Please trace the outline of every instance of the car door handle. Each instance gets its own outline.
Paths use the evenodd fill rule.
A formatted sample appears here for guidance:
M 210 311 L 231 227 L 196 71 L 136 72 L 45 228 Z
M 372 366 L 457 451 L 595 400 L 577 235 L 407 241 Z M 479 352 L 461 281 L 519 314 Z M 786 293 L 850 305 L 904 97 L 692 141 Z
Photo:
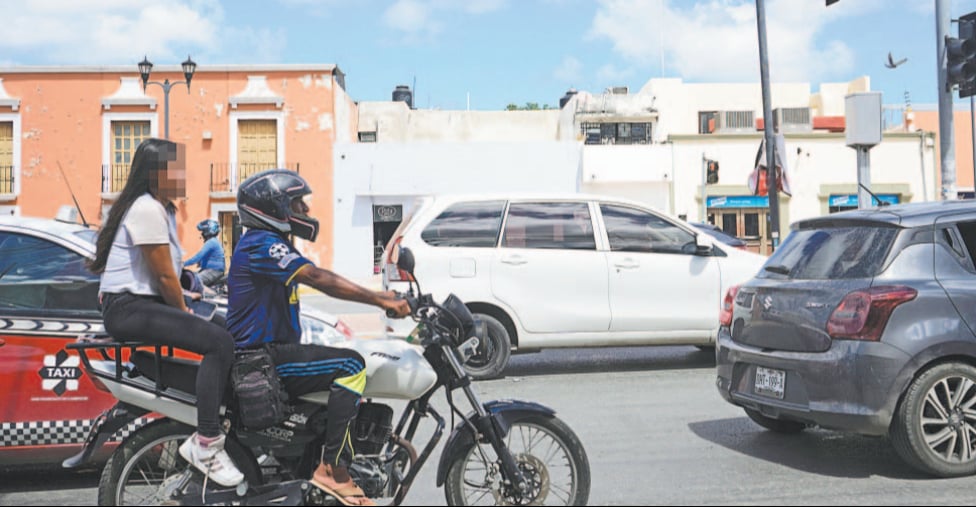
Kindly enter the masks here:
M 505 257 L 501 259 L 502 263 L 513 265 L 520 265 L 525 264 L 529 261 L 522 257 L 517 255 L 512 255 L 514 256 Z
M 2 338 L 0 338 L 0 347 L 4 346 L 6 343 L 4 339 Z
M 622 269 L 635 269 L 639 267 L 640 263 L 636 261 L 629 259 L 619 261 L 614 263 L 615 267 Z

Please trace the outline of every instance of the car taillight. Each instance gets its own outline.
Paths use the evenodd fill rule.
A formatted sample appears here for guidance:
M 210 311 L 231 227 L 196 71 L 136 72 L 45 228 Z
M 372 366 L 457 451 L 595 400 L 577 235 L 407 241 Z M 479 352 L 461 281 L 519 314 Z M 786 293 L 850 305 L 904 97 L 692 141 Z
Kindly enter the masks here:
M 728 327 L 732 325 L 734 303 L 736 295 L 740 287 L 739 285 L 734 285 L 728 289 L 721 306 L 719 319 L 722 326 Z
M 393 282 L 412 281 L 410 274 L 405 271 L 399 269 L 396 264 L 397 260 L 398 247 L 404 236 L 398 236 L 393 241 L 387 254 L 386 263 L 384 268 L 387 274 L 388 281 Z
M 354 335 L 353 330 L 345 323 L 341 320 L 338 320 L 335 327 L 337 331 L 341 333 L 349 339 L 353 339 Z
M 892 312 L 898 305 L 916 298 L 918 292 L 911 287 L 901 286 L 880 286 L 854 291 L 846 295 L 838 306 L 832 313 L 827 323 L 826 330 L 832 339 L 875 341 L 879 341 L 883 331 Z

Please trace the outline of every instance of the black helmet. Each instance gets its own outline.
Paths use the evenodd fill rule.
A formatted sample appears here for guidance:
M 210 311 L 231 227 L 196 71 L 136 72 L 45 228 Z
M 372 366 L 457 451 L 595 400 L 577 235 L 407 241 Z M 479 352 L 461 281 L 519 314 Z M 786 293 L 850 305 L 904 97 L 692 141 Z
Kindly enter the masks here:
M 238 210 L 242 226 L 261 229 L 294 235 L 310 241 L 315 241 L 319 227 L 318 220 L 303 214 L 294 214 L 290 206 L 293 199 L 310 194 L 311 190 L 306 181 L 295 172 L 283 169 L 272 169 L 252 175 L 243 182 L 238 190 L 237 199 Z

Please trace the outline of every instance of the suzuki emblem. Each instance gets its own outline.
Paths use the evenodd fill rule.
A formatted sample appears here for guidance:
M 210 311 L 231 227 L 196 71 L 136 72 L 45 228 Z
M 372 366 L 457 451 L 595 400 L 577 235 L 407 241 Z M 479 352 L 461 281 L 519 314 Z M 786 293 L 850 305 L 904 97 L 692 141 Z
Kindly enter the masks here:
M 770 296 L 765 296 L 762 301 L 762 305 L 765 310 L 769 310 L 772 306 L 772 300 Z

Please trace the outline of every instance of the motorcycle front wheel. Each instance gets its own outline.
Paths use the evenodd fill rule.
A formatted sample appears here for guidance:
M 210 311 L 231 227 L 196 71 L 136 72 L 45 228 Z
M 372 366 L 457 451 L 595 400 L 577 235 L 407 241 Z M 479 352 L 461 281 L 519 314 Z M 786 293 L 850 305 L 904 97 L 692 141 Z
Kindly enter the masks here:
M 587 505 L 590 487 L 590 473 L 588 460 L 584 448 L 575 433 L 557 417 L 526 416 L 513 423 L 505 440 L 506 444 L 529 484 L 528 490 L 523 493 L 514 492 L 503 484 L 500 463 L 491 445 L 486 442 L 469 445 L 450 466 L 445 486 L 445 494 L 448 505 Z
M 178 503 L 179 490 L 189 480 L 193 480 L 190 465 L 179 455 L 179 445 L 194 432 L 193 428 L 173 420 L 163 418 L 141 428 L 124 440 L 107 462 L 101 476 L 98 489 L 98 505 L 162 505 Z M 246 451 L 228 438 L 227 450 L 248 481 L 260 481 L 260 471 L 251 459 L 246 459 Z

